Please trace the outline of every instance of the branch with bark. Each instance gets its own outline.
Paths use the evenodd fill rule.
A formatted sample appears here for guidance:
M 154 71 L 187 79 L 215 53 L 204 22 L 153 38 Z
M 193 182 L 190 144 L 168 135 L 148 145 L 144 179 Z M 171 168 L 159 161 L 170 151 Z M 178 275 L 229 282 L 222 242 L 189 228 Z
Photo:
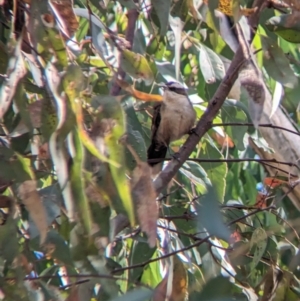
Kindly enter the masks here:
M 212 122 L 217 115 L 238 76 L 243 64 L 247 62 L 247 58 L 245 56 L 245 49 L 249 49 L 249 45 L 241 44 L 246 42 L 244 39 L 239 39 L 240 45 L 234 57 L 226 74 L 219 87 L 210 101 L 206 110 L 198 122 L 194 132 L 189 137 L 183 146 L 182 146 L 176 159 L 173 159 L 160 174 L 156 179 L 154 184 L 157 192 L 160 193 L 164 187 L 168 184 L 175 175 L 179 169 L 188 158 L 200 140 L 211 127 Z M 258 26 L 259 17 L 261 12 L 266 6 L 266 1 L 262 0 L 258 0 L 254 2 L 253 7 L 256 7 L 255 13 L 249 18 L 249 25 L 254 31 Z M 253 40 L 254 35 L 252 35 Z

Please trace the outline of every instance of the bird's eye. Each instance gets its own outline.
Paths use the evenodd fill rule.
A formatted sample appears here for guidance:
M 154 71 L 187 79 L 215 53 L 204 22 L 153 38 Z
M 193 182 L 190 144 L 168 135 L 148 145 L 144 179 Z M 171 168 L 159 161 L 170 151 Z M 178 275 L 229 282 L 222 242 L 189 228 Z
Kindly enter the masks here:
M 169 90 L 175 92 L 179 89 L 173 86 L 170 87 L 168 87 Z

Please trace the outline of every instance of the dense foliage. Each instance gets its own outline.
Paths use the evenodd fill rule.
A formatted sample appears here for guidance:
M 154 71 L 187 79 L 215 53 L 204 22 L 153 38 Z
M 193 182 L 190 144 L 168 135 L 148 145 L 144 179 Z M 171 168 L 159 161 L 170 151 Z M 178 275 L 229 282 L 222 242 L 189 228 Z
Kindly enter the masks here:
M 297 0 L 274 1 L 128 0 L 110 1 L 2 0 L 0 4 L 0 213 L 0 298 L 6 300 L 172 300 L 298 300 L 300 295 L 299 246 L 300 189 L 298 183 L 300 150 L 299 117 L 300 8 Z M 147 148 L 150 143 L 153 106 L 161 101 L 159 83 L 177 80 L 185 84 L 197 115 L 197 125 L 188 138 L 172 143 L 165 161 L 166 168 L 154 179 L 147 161 Z

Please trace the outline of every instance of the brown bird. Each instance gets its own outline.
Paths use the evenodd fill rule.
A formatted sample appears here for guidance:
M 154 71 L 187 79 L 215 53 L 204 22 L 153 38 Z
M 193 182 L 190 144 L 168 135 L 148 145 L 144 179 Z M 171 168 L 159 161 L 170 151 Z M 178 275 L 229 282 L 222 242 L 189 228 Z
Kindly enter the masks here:
M 148 160 L 165 158 L 169 144 L 174 141 L 180 139 L 183 135 L 188 134 L 193 127 L 196 118 L 196 114 L 188 97 L 186 89 L 180 84 L 176 82 L 169 82 L 162 87 L 164 88 L 163 101 L 161 104 L 155 106 L 154 109 L 152 124 L 152 137 L 151 144 L 148 149 Z M 152 167 L 160 162 L 152 162 L 148 162 Z

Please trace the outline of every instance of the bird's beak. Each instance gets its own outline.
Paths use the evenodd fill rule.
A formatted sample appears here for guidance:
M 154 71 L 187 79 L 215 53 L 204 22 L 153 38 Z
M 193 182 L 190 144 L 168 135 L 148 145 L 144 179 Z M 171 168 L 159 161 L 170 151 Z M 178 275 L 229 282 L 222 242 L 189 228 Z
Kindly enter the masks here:
M 165 88 L 167 87 L 165 83 L 162 82 L 156 85 L 160 88 L 166 89 Z

